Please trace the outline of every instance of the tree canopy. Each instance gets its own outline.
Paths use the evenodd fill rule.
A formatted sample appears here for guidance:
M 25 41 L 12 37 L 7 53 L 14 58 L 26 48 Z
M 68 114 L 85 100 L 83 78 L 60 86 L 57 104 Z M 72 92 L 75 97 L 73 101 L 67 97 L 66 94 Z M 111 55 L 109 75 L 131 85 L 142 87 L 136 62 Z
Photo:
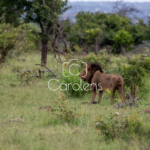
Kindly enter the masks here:
M 66 11 L 66 10 L 70 8 L 67 4 L 68 0 L 20 0 L 16 0 L 10 1 L 6 0 L 0 2 L 0 21 L 3 22 L 14 24 L 16 26 L 23 22 L 27 23 L 28 22 L 32 22 L 37 24 L 40 26 L 41 32 L 39 33 L 41 40 L 42 44 L 41 55 L 41 62 L 42 64 L 46 64 L 47 56 L 47 44 L 49 39 L 49 35 L 50 35 L 53 29 L 53 26 L 57 21 L 59 17 L 59 15 Z M 22 20 L 22 22 L 19 21 Z
M 96 33 L 100 35 L 99 42 L 99 46 L 102 47 L 109 45 L 113 48 L 112 52 L 116 53 L 120 53 L 121 52 L 120 47 L 116 46 L 116 45 L 120 45 L 120 41 L 118 40 L 114 40 L 114 37 L 120 36 L 119 33 L 123 36 L 121 40 L 126 39 L 127 41 L 127 37 L 133 37 L 129 39 L 126 45 L 124 41 L 124 45 L 127 49 L 127 51 L 130 49 L 131 45 L 136 45 L 141 44 L 144 38 L 144 32 L 143 27 L 140 23 L 136 24 L 132 24 L 132 19 L 127 17 L 128 16 L 119 16 L 118 14 L 108 13 L 104 13 L 98 12 L 94 13 L 90 12 L 79 12 L 76 17 L 77 21 L 75 25 L 71 27 L 71 29 L 68 35 L 68 39 L 71 43 L 73 47 L 73 45 L 78 45 L 82 47 L 86 46 L 85 45 L 89 46 L 95 44 L 94 40 L 92 41 L 93 38 L 96 37 L 94 33 L 96 31 Z M 97 29 L 101 30 L 101 32 L 98 32 Z M 122 31 L 125 34 L 121 34 Z M 93 35 L 92 37 L 90 36 Z

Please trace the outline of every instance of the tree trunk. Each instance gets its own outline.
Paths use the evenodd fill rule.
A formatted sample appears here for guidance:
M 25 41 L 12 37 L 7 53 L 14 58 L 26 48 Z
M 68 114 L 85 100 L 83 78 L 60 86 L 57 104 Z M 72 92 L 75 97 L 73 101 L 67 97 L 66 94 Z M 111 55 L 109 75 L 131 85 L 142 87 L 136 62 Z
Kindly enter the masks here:
M 94 52 L 96 56 L 98 53 L 98 40 L 99 39 L 95 38 L 95 45 Z
M 121 50 L 124 56 L 125 55 L 126 55 L 125 47 L 122 45 L 121 46 Z
M 131 86 L 131 95 L 134 100 L 136 92 L 136 87 L 135 84 Z
M 2 50 L 1 54 L 0 63 L 3 63 L 4 62 L 7 55 L 8 51 L 4 50 Z
M 42 42 L 41 56 L 41 63 L 42 65 L 46 65 L 47 61 L 47 49 L 48 41 L 44 42 Z

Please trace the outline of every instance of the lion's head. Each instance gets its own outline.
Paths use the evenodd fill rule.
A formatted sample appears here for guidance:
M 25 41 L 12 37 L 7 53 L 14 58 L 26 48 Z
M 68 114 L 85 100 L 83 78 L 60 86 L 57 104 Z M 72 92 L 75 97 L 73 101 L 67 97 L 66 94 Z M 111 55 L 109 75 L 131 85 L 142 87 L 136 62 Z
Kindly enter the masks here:
M 84 64 L 84 69 L 82 71 L 79 75 L 79 76 L 82 80 L 87 82 L 90 83 L 91 83 L 92 78 L 95 72 L 99 70 L 102 74 L 103 72 L 103 71 L 100 65 L 93 63 L 86 63 L 88 64 Z

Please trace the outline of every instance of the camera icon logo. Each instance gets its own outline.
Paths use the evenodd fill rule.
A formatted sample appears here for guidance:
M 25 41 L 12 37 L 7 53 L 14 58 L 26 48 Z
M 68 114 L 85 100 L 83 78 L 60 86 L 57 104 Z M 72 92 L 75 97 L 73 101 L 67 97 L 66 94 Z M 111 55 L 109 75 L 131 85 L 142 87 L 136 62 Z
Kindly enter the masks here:
M 62 73 L 64 77 L 68 77 L 69 75 L 78 76 L 79 75 L 79 73 L 75 74 L 71 70 L 72 67 L 75 66 L 75 67 L 80 67 L 79 64 L 76 63 L 73 63 L 71 64 L 71 61 L 77 61 L 78 59 L 71 59 L 69 62 L 64 62 L 62 66 Z M 67 68 L 68 67 L 68 70 L 69 70 L 69 75 L 66 76 L 65 74 L 65 68 Z M 87 63 L 86 62 L 82 62 L 86 66 L 86 75 L 82 77 L 86 77 L 87 74 Z M 70 65 L 70 66 L 69 65 Z M 69 67 L 68 66 L 69 66 Z

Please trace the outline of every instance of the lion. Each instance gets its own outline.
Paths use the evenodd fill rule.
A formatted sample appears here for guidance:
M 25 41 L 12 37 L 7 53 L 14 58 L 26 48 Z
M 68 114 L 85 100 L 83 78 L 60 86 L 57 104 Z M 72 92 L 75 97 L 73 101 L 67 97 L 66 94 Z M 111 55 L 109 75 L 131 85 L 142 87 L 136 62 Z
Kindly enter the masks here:
M 96 104 L 101 102 L 101 100 L 103 93 L 106 89 L 109 89 L 111 92 L 111 99 L 114 99 L 115 91 L 117 90 L 122 101 L 123 102 L 125 101 L 124 92 L 124 81 L 122 77 L 120 75 L 116 74 L 107 74 L 103 71 L 101 66 L 95 63 L 88 63 L 85 65 L 84 63 L 84 68 L 82 72 L 79 75 L 79 76 L 83 81 L 87 82 L 91 85 L 92 97 L 92 102 L 90 103 Z M 96 90 L 99 90 L 99 97 L 97 103 L 95 100 L 96 94 Z

